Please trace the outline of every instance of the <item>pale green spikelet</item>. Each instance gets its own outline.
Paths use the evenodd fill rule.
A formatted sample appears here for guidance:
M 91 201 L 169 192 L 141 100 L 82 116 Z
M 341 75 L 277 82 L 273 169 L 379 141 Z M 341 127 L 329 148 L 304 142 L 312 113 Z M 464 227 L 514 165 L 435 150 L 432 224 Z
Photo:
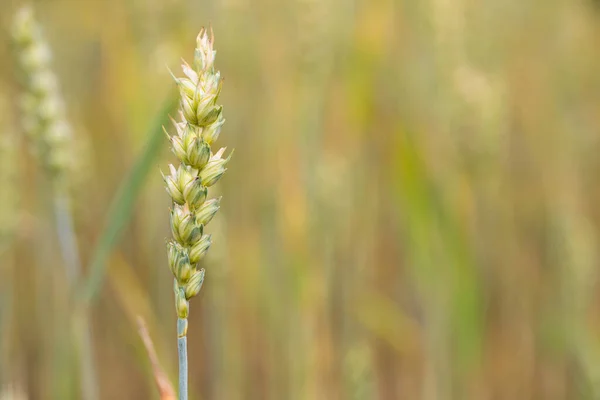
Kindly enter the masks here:
M 172 121 L 176 132 L 172 135 L 167 134 L 173 152 L 180 162 L 180 166 L 169 165 L 169 175 L 163 175 L 166 189 L 173 201 L 171 213 L 171 229 L 173 238 L 167 245 L 170 268 L 175 278 L 174 290 L 177 315 L 181 319 L 186 319 L 189 312 L 189 300 L 198 294 L 204 281 L 204 269 L 200 269 L 198 264 L 206 254 L 211 245 L 211 235 L 204 233 L 204 228 L 212 219 L 220 207 L 220 198 L 207 200 L 208 188 L 216 183 L 226 171 L 226 165 L 231 157 L 223 158 L 225 147 L 213 153 L 210 146 L 218 139 L 223 123 L 222 107 L 216 103 L 223 83 L 219 72 L 215 71 L 214 64 L 216 53 L 213 48 L 213 37 L 203 28 L 197 38 L 194 60 L 191 66 L 184 61 L 182 66 L 184 77 L 173 77 L 180 90 L 180 109 L 181 121 Z
M 184 290 L 186 299 L 190 299 L 198 294 L 202 286 L 204 279 L 205 269 L 201 269 L 196 271 L 195 272 L 187 283 Z

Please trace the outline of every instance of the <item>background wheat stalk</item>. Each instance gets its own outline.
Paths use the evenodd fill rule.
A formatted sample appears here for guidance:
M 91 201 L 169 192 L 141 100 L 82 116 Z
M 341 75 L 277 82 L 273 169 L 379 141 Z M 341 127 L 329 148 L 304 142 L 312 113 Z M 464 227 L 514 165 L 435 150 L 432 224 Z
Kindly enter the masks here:
M 73 176 L 74 149 L 72 129 L 66 117 L 64 102 L 59 87 L 57 78 L 51 67 L 52 52 L 40 27 L 34 17 L 33 8 L 26 6 L 18 10 L 13 22 L 12 34 L 23 79 L 24 92 L 21 98 L 23 127 L 30 138 L 31 145 L 42 167 L 50 179 L 52 186 L 56 227 L 66 277 L 72 294 L 76 291 L 81 275 L 81 263 L 74 225 L 69 187 Z M 93 357 L 91 334 L 86 314 L 77 313 L 74 323 L 75 334 L 79 347 L 79 360 L 82 371 L 82 397 L 87 400 L 94 400 L 98 398 L 98 385 L 96 381 Z
M 223 124 L 222 107 L 216 104 L 221 88 L 222 82 L 219 71 L 215 72 L 214 63 L 216 53 L 213 49 L 213 35 L 202 29 L 198 36 L 193 65 L 191 66 L 184 62 L 182 66 L 185 77 L 181 78 L 173 76 L 180 89 L 180 106 L 181 122 L 172 121 L 177 134 L 172 136 L 167 133 L 173 152 L 181 163 L 178 167 L 169 164 L 170 175 L 163 175 L 167 190 L 173 201 L 173 207 L 171 211 L 171 227 L 173 238 L 167 244 L 169 265 L 174 276 L 175 303 L 178 319 L 177 325 L 179 362 L 179 399 L 187 399 L 187 333 L 189 306 L 189 300 L 198 294 L 203 283 L 205 271 L 197 265 L 211 246 L 211 234 L 204 234 L 204 228 L 211 220 L 219 208 L 220 199 L 207 200 L 207 188 L 215 184 L 226 170 L 225 166 L 231 157 L 223 158 L 225 147 L 213 153 L 210 146 L 218 137 Z

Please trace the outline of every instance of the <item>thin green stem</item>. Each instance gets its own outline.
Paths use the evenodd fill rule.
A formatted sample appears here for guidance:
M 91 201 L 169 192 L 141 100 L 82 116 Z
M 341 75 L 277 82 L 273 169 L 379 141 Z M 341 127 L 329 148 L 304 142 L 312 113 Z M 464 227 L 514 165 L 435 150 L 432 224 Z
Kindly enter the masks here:
M 179 318 L 177 323 L 178 339 L 179 370 L 179 400 L 188 400 L 188 371 L 187 348 L 187 319 L 183 319 Z
M 79 254 L 75 237 L 72 217 L 70 203 L 68 196 L 58 191 L 56 191 L 54 198 L 56 225 L 60 248 L 66 271 L 66 275 L 70 288 L 77 283 L 81 269 L 79 258 Z
M 56 226 L 63 260 L 65 266 L 67 279 L 69 284 L 70 292 L 74 294 L 81 272 L 81 265 L 79 253 L 77 245 L 69 197 L 62 191 L 56 189 L 54 199 Z M 94 363 L 91 333 L 88 321 L 86 315 L 82 314 L 75 322 L 76 336 L 80 345 L 79 354 L 79 364 L 81 369 L 82 379 L 82 398 L 86 400 L 96 400 L 99 398 Z

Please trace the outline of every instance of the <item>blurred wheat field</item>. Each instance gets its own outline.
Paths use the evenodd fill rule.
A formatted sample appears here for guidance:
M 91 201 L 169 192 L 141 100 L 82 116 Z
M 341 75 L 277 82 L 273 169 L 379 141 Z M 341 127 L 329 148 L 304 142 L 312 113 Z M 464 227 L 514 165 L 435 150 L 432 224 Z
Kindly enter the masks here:
M 54 55 L 53 60 L 77 143 L 78 169 L 73 177 L 72 192 L 78 245 L 85 268 L 74 296 L 70 295 L 53 219 L 50 183 L 29 150 L 32 145 L 23 133 L 19 103 L 23 85 L 9 34 L 13 15 L 23 2 L 2 0 L 0 18 L 0 399 L 81 399 L 82 374 L 73 316 L 80 305 L 89 313 L 95 369 L 101 399 L 159 399 L 149 360 L 137 331 L 137 316 L 144 317 L 166 375 L 177 381 L 176 317 L 164 240 L 169 237 L 169 202 L 159 171 L 175 160 L 160 128 L 175 111 L 176 89 L 167 69 L 178 70 L 181 57 L 189 59 L 200 27 L 213 25 L 218 68 L 226 80 L 220 97 L 227 121 L 217 144 L 236 151 L 215 195 L 223 195 L 221 210 L 209 227 L 215 241 L 205 262 L 206 282 L 192 308 L 189 331 L 190 399 L 600 399 L 600 309 L 598 284 L 600 209 L 600 70 L 600 3 L 590 0 L 503 1 L 395 0 L 223 0 L 219 1 L 149 0 L 31 1 Z

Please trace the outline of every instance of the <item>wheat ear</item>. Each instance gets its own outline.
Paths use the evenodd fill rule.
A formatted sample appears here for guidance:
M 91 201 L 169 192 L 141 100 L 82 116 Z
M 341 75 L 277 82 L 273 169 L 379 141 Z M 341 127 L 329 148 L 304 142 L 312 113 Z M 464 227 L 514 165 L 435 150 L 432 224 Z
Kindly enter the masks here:
M 170 175 L 163 176 L 167 191 L 173 200 L 170 223 L 173 237 L 167 244 L 169 265 L 174 277 L 175 302 L 178 319 L 177 323 L 179 366 L 179 400 L 187 400 L 187 334 L 189 307 L 189 300 L 198 294 L 204 281 L 205 270 L 199 267 L 199 262 L 206 254 L 211 244 L 211 234 L 204 234 L 204 229 L 219 209 L 220 199 L 207 200 L 208 188 L 216 183 L 226 170 L 226 166 L 231 156 L 223 158 L 225 147 L 212 153 L 211 146 L 217 139 L 224 121 L 221 106 L 216 104 L 221 90 L 222 81 L 219 73 L 214 67 L 216 52 L 213 48 L 213 35 L 203 28 L 197 37 L 193 66 L 189 65 L 184 61 L 182 66 L 184 77 L 174 79 L 180 90 L 180 106 L 181 122 L 173 122 L 176 134 L 167 136 L 171 144 L 171 149 L 180 162 L 178 167 L 169 164 Z

